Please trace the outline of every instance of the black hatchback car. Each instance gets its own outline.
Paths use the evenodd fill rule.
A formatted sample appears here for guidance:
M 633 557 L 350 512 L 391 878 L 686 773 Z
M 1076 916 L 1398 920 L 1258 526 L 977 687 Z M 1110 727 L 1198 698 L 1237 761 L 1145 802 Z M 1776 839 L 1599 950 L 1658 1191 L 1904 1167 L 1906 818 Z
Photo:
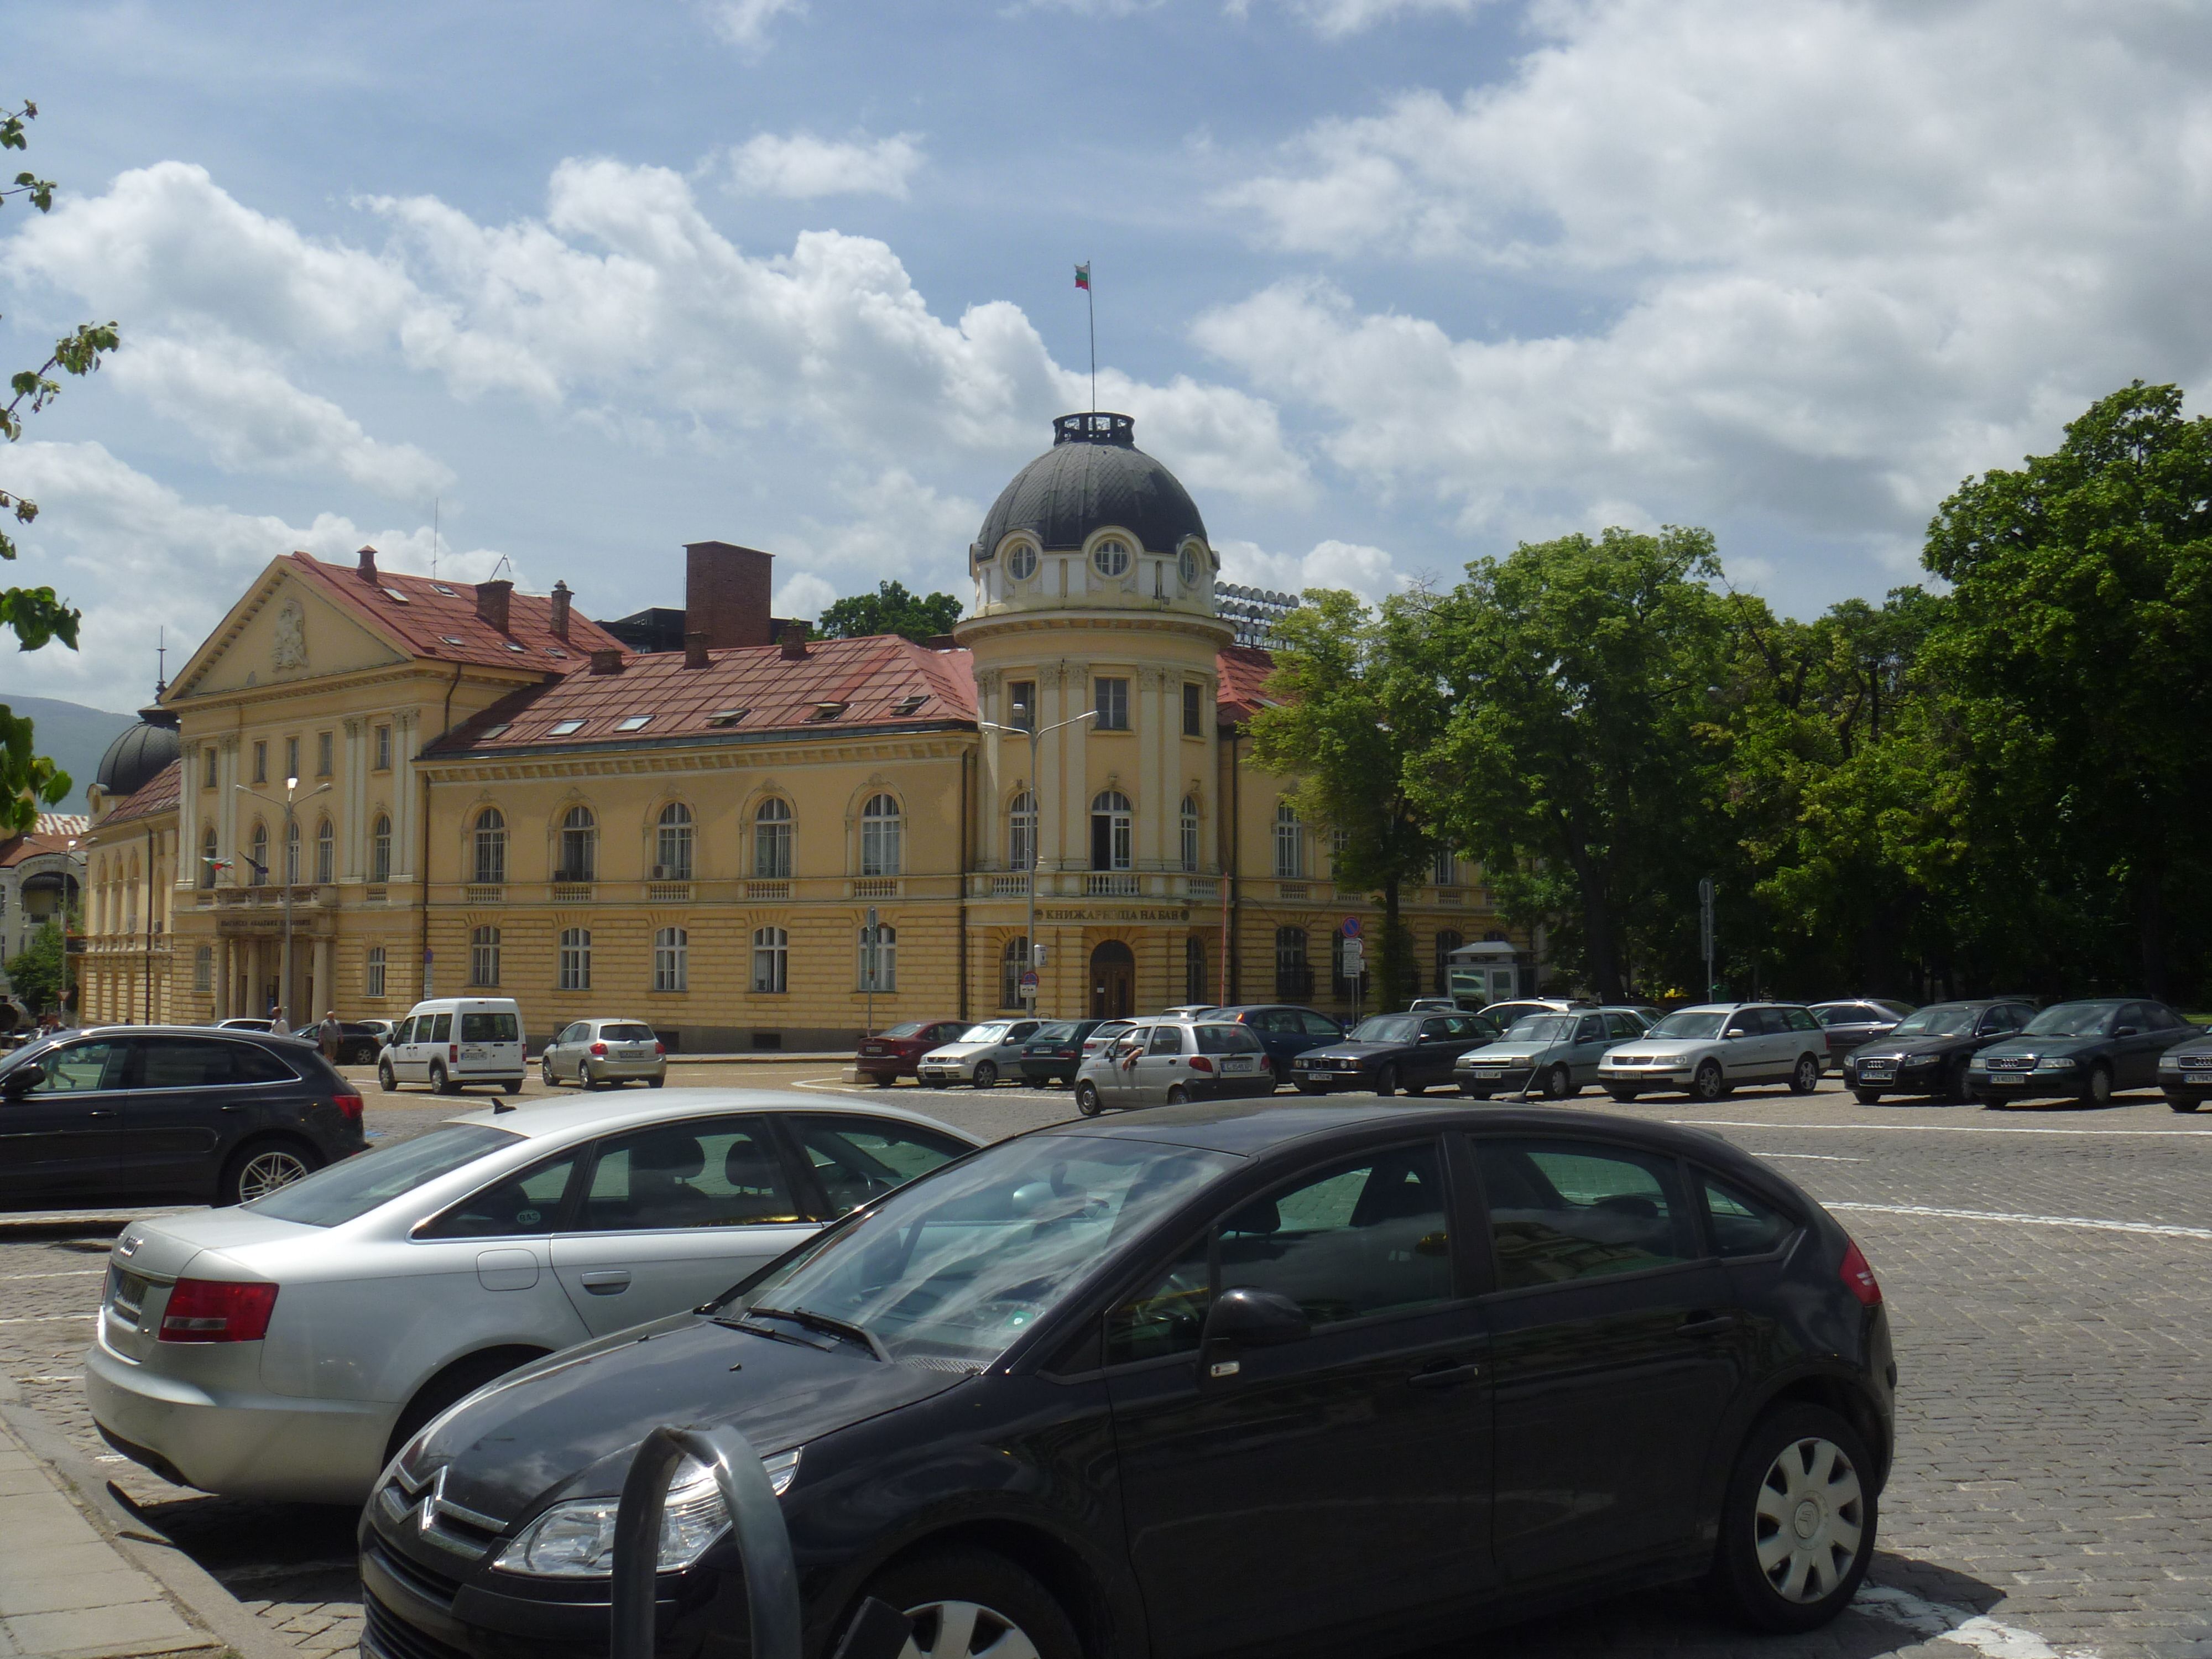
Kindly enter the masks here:
M 1355 1091 L 1392 1096 L 1401 1087 L 1416 1095 L 1432 1086 L 1455 1086 L 1454 1064 L 1461 1054 L 1499 1039 L 1503 1032 L 1492 1020 L 1482 1015 L 1430 1013 L 1382 1014 L 1368 1018 L 1339 1042 L 1318 1045 L 1300 1054 L 1291 1064 L 1289 1078 L 1303 1094 Z
M 2013 1000 L 1985 1000 L 1938 1003 L 1906 1013 L 1887 1034 L 1868 1042 L 1844 1055 L 1841 1068 L 1843 1081 L 1861 1103 L 1874 1104 L 1886 1095 L 1923 1096 L 1960 1103 L 1970 1101 L 1969 1069 L 1973 1055 L 2018 1031 L 2035 1015 L 2032 1005 Z
M 1082 1062 L 1085 1042 L 1105 1021 L 1100 1018 L 1055 1022 L 1039 1028 L 1021 1048 L 1017 1063 L 1024 1079 L 1033 1084 L 1071 1085 Z
M 1895 1371 L 1879 1285 L 1846 1232 L 1791 1182 L 1711 1134 L 1563 1109 L 1255 1102 L 1192 1105 L 1031 1132 L 942 1167 L 825 1230 L 714 1304 L 538 1361 L 436 1420 L 404 1447 L 365 1508 L 359 1540 L 370 1659 L 605 1653 L 615 1501 L 640 1440 L 658 1424 L 736 1425 L 764 1459 L 800 1569 L 809 1654 L 832 1652 L 865 1595 L 908 1613 L 924 1653 L 1116 1659 L 1243 1651 L 1381 1654 L 1597 1593 L 1708 1576 L 1752 1624 L 1779 1631 L 1815 1627 L 1847 1604 L 1876 1545 L 1877 1501 L 1891 1461 Z M 742 1650 L 743 1580 L 713 1482 L 686 1468 L 672 1480 L 658 1565 L 664 1659 Z
M 142 1025 L 76 1030 L 27 1046 L 0 1061 L 0 1209 L 23 1210 L 159 1203 L 238 1204 L 364 1148 L 362 1097 L 356 1088 L 325 1061 L 310 1040 L 234 1030 Z
M 1256 1034 L 1269 1056 L 1277 1078 L 1290 1077 L 1294 1057 L 1323 1044 L 1341 1042 L 1345 1028 L 1336 1018 L 1318 1010 L 1293 1005 L 1240 1005 L 1213 1009 L 1206 1016 L 1209 1021 L 1240 1024 Z

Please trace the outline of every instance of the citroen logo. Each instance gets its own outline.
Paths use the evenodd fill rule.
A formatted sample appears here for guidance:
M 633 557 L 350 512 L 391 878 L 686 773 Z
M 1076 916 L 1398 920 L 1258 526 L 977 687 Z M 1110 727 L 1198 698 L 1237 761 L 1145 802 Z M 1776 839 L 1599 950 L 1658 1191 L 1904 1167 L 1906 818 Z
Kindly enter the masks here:
M 429 1489 L 422 1500 L 418 1516 L 418 1529 L 426 1534 L 432 1529 L 443 1506 L 443 1488 L 450 1468 L 450 1465 L 441 1467 L 434 1478 Z

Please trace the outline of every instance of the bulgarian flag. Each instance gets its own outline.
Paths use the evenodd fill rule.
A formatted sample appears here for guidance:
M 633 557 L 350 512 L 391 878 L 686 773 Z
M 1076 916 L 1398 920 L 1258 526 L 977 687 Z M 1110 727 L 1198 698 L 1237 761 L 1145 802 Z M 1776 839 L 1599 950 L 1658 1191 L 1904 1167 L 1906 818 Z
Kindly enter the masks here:
M 1075 266 L 1074 282 L 1077 289 L 1088 291 L 1091 289 L 1091 264 L 1086 262 Z

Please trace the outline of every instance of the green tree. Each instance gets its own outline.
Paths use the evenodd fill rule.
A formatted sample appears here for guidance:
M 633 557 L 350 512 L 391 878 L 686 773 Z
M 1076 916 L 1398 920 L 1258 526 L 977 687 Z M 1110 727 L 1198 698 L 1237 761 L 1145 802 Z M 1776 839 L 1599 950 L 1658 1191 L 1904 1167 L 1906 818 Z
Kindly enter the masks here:
M 34 751 L 33 722 L 0 703 L 0 832 L 21 832 L 33 825 L 40 806 L 62 801 L 72 788 L 70 778 Z M 90 374 L 118 341 L 115 323 L 82 325 L 58 341 L 50 357 L 38 368 L 17 373 L 9 380 L 10 400 L 0 408 L 0 434 L 10 444 L 21 438 L 24 416 L 41 411 L 61 391 L 56 371 L 80 377 Z M 51 586 L 16 586 L 0 590 L 0 625 L 13 630 L 22 651 L 36 650 L 56 640 L 74 650 L 77 645 L 79 612 L 62 602 Z M 0 149 L 24 150 L 27 146 L 27 124 L 37 117 L 36 106 L 27 100 L 19 109 L 0 112 Z M 51 210 L 54 185 L 27 171 L 17 173 L 13 186 L 0 189 L 0 201 L 21 196 L 42 213 Z M 0 512 L 27 526 L 38 516 L 37 503 L 0 486 Z M 12 538 L 0 530 L 0 559 L 14 561 L 19 552 Z
M 63 927 L 52 919 L 42 925 L 26 943 L 23 951 L 5 963 L 9 986 L 33 1013 L 41 1013 L 58 1008 L 65 967 L 65 941 Z
M 2212 420 L 2184 418 L 2179 389 L 2136 382 L 2101 399 L 2068 427 L 2057 452 L 1966 482 L 1940 508 L 1929 531 L 1924 562 L 1954 589 L 1925 648 L 1943 693 L 1966 787 L 1961 827 L 1978 845 L 2005 849 L 2018 909 L 2035 904 L 2063 927 L 2045 952 L 2069 962 L 2072 982 L 2130 981 L 2155 996 L 2178 983 L 2176 945 L 2191 954 L 2180 977 L 2201 980 L 2212 871 L 2204 828 L 2212 803 L 2212 776 L 2201 763 L 2212 737 Z
M 1626 996 L 1633 969 L 1679 981 L 1696 959 L 1694 886 L 1728 842 L 1723 814 L 1724 739 L 1713 716 L 1729 647 L 1723 600 L 1708 584 L 1720 574 L 1708 532 L 1670 527 L 1654 536 L 1608 528 L 1599 539 L 1573 535 L 1470 564 L 1467 580 L 1438 601 L 1434 613 L 1437 679 L 1450 706 L 1444 728 L 1410 772 L 1416 805 L 1455 846 L 1480 858 L 1508 915 L 1526 924 L 1557 919 L 1557 955 L 1609 1001 Z
M 823 636 L 831 638 L 854 638 L 896 634 L 921 645 L 950 632 L 961 616 L 962 605 L 954 596 L 940 592 L 922 596 L 909 592 L 900 581 L 881 580 L 877 593 L 855 595 L 839 599 L 823 610 L 817 624 Z
M 1254 743 L 1249 763 L 1295 779 L 1291 802 L 1303 818 L 1341 837 L 1334 861 L 1335 881 L 1379 895 L 1383 913 L 1375 970 L 1377 1007 L 1398 1008 L 1416 994 L 1418 982 L 1411 938 L 1401 915 L 1401 888 L 1428 866 L 1439 842 L 1408 783 L 1412 761 L 1442 733 L 1442 715 L 1428 645 L 1429 607 L 1423 595 L 1392 599 L 1374 611 L 1347 591 L 1310 590 L 1305 605 L 1283 620 L 1268 691 L 1276 706 L 1260 708 L 1249 724 Z

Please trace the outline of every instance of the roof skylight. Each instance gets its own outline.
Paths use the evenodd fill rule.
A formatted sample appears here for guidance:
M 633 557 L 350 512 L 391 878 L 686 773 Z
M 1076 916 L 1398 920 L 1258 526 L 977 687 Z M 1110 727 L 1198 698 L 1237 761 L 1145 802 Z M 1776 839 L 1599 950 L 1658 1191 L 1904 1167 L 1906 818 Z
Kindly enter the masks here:
M 653 717 L 650 714 L 628 716 L 617 722 L 614 729 L 619 732 L 636 732 L 646 726 Z
M 479 734 L 479 740 L 490 740 L 499 738 L 509 729 L 509 722 L 501 722 L 487 728 Z
M 433 582 L 431 585 L 434 592 L 448 597 L 458 597 L 457 591 L 452 586 L 438 582 Z
M 506 648 L 511 652 L 520 653 L 526 648 L 514 641 L 507 641 L 502 642 Z
M 411 603 L 405 594 L 394 587 L 385 586 L 382 590 L 391 600 L 397 604 L 406 605 Z
M 751 712 L 749 708 L 739 708 L 713 712 L 707 716 L 707 725 L 716 727 L 726 727 L 735 726 Z
M 462 646 L 465 644 L 465 639 L 461 636 L 451 635 L 445 635 L 441 636 L 443 642 L 451 646 Z
M 816 703 L 812 720 L 826 720 L 834 719 L 843 713 L 849 705 L 842 701 L 826 701 Z
M 896 715 L 902 716 L 910 715 L 917 711 L 922 704 L 927 701 L 927 695 L 908 696 L 895 705 L 892 712 Z
M 568 719 L 557 722 L 550 728 L 549 736 L 563 736 L 574 733 L 580 730 L 586 722 L 580 719 Z

